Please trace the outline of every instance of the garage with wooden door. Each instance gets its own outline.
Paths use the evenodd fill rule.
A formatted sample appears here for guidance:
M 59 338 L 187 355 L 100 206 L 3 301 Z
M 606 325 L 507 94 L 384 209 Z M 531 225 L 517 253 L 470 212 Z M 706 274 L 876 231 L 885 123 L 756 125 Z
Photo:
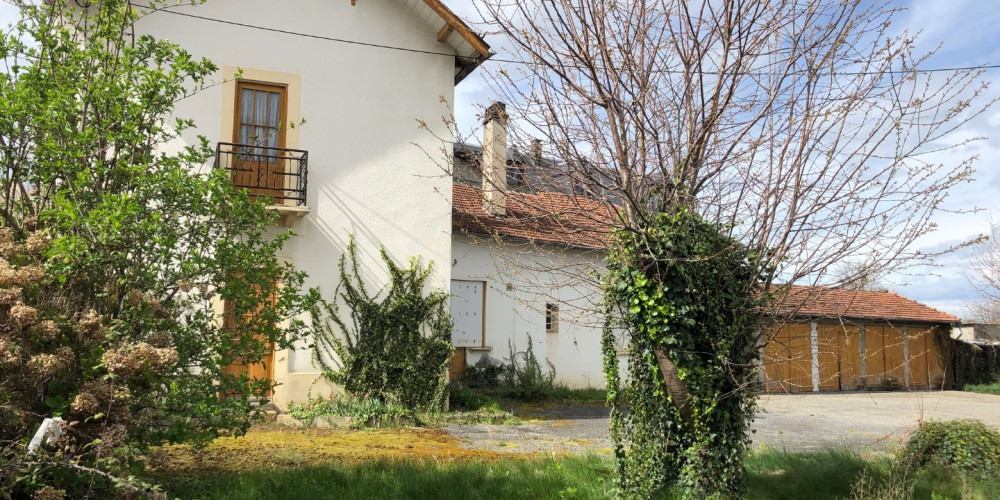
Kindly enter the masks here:
M 862 390 L 937 389 L 946 387 L 945 368 L 948 364 L 942 346 L 952 325 L 959 322 L 958 318 L 892 292 L 855 290 L 797 286 L 785 289 L 779 296 L 778 311 L 763 331 L 762 375 L 766 392 L 805 392 Z

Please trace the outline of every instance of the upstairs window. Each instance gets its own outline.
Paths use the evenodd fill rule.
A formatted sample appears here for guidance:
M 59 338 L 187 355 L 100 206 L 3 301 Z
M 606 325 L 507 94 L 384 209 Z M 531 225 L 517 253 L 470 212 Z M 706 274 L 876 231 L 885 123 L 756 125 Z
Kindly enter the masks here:
M 234 141 L 238 144 L 260 146 L 268 148 L 285 148 L 284 127 L 286 111 L 286 90 L 284 86 L 240 81 L 237 88 L 236 121 L 238 125 L 235 129 Z M 259 148 L 254 148 L 251 154 L 274 154 Z

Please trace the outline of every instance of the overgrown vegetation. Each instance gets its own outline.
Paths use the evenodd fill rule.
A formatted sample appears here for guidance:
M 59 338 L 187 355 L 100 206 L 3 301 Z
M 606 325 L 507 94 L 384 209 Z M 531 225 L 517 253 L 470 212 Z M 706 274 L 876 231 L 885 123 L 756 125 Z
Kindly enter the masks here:
M 351 419 L 350 427 L 359 428 L 392 427 L 414 423 L 414 413 L 412 409 L 399 404 L 390 403 L 374 398 L 360 400 L 348 397 L 339 396 L 326 399 L 313 399 L 300 405 L 293 405 L 288 410 L 288 414 L 307 425 L 313 423 L 316 417 L 347 417 Z
M 545 361 L 548 368 L 544 368 L 535 355 L 531 344 L 523 351 L 517 351 L 511 342 L 506 363 L 487 356 L 482 357 L 473 365 L 467 367 L 465 375 L 460 382 L 453 383 L 451 391 L 452 397 L 465 398 L 474 394 L 479 397 L 517 402 L 584 403 L 605 403 L 607 393 L 602 389 L 591 388 L 573 389 L 555 382 L 556 372 L 551 362 Z
M 969 384 L 964 386 L 963 390 L 967 392 L 975 392 L 980 393 L 1000 395 L 1000 382 L 989 384 Z
M 956 475 L 978 479 L 994 477 L 1000 472 L 1000 432 L 976 420 L 954 420 L 952 421 L 933 421 L 922 423 L 918 429 L 911 435 L 899 457 L 899 465 L 904 472 L 912 474 L 925 470 L 944 470 Z
M 370 449 L 375 460 L 356 454 L 339 443 L 330 450 L 343 449 L 343 455 L 327 455 L 324 463 L 313 460 L 317 453 L 304 450 L 302 456 L 289 452 L 279 455 L 277 451 L 273 460 L 233 460 L 229 469 L 200 471 L 192 465 L 161 477 L 170 487 L 168 491 L 179 498 L 230 499 L 276 499 L 427 498 L 511 499 L 518 498 L 602 499 L 614 496 L 615 460 L 600 456 L 577 456 L 532 458 L 517 455 L 469 457 L 456 461 L 446 454 L 416 458 L 408 453 L 430 444 L 440 451 L 445 446 L 413 436 L 407 440 L 414 444 L 396 460 L 379 452 L 392 447 L 380 442 Z M 747 459 L 746 498 L 758 499 L 877 500 L 899 500 L 905 498 L 998 498 L 1000 480 L 994 478 L 982 480 L 930 472 L 908 477 L 896 473 L 889 459 L 867 460 L 845 450 L 793 453 L 762 449 L 753 451 Z M 682 497 L 681 491 L 663 490 L 649 498 L 670 499 Z M 325 438 L 306 434 L 301 438 L 311 443 Z M 245 445 L 257 453 L 262 443 L 252 442 Z M 227 462 L 213 455 L 212 465 Z M 285 466 L 276 459 L 283 456 Z
M 609 307 L 603 341 L 604 361 L 618 469 L 618 485 L 625 498 L 647 498 L 672 484 L 694 499 L 741 496 L 744 485 L 743 461 L 749 441 L 758 383 L 757 375 L 759 302 L 754 283 L 763 273 L 754 268 L 755 256 L 738 242 L 723 234 L 722 229 L 681 208 L 674 213 L 657 214 L 643 233 L 616 231 L 603 284 Z M 627 385 L 620 381 L 615 330 L 622 329 L 629 352 Z M 623 411 L 623 398 L 629 400 L 628 412 Z
M 204 443 L 223 433 L 243 433 L 254 419 L 250 397 L 267 395 L 274 382 L 225 369 L 235 362 L 256 364 L 273 348 L 286 348 L 309 328 L 294 317 L 307 310 L 314 295 L 300 293 L 303 276 L 274 258 L 289 235 L 267 238 L 263 232 L 276 215 L 235 188 L 226 174 L 205 168 L 213 153 L 206 139 L 171 154 L 160 149 L 166 143 L 182 143 L 180 134 L 193 126 L 192 121 L 170 119 L 175 101 L 201 88 L 217 67 L 168 41 L 135 35 L 132 24 L 142 13 L 124 0 L 87 1 L 88 11 L 66 2 L 11 2 L 21 10 L 18 23 L 0 36 L 0 48 L 9 70 L 0 75 L 0 280 L 0 496 L 26 497 L 41 491 L 50 498 L 110 497 L 117 486 L 130 496 L 145 487 L 127 479 L 144 468 L 138 456 L 147 446 L 169 442 Z M 25 447 L 46 417 L 62 418 L 61 435 L 28 456 Z M 214 306 L 221 300 L 229 302 L 230 321 L 222 321 Z M 148 8 L 160 8 L 165 3 L 153 0 Z
M 968 385 L 980 385 L 1000 382 L 1000 346 L 994 345 L 978 345 L 951 338 L 946 334 L 939 334 L 938 338 L 947 345 L 943 350 L 951 361 L 948 367 L 950 377 L 955 388 L 960 389 Z
M 446 389 L 445 370 L 452 356 L 451 334 L 452 322 L 447 310 L 449 294 L 443 291 L 431 291 L 425 295 L 426 282 L 433 269 L 433 264 L 424 265 L 416 258 L 411 258 L 407 268 L 399 267 L 383 248 L 379 252 L 390 276 L 387 288 L 371 294 L 359 272 L 356 244 L 353 237 L 339 263 L 340 281 L 334 300 L 317 305 L 312 311 L 315 330 L 315 358 L 321 365 L 327 378 L 339 385 L 353 398 L 363 400 L 373 398 L 388 404 L 399 404 L 411 410 L 437 410 L 442 407 Z M 338 300 L 349 310 L 347 318 L 342 313 Z

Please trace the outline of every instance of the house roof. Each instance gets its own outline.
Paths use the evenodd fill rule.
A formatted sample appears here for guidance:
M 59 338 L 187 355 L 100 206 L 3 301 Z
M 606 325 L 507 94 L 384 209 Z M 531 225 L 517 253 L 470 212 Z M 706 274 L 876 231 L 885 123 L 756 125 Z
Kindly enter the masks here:
M 422 21 L 436 30 L 438 42 L 445 43 L 456 51 L 455 67 L 455 85 L 459 83 L 484 61 L 493 55 L 489 45 L 440 0 L 401 0 L 399 1 Z
M 597 249 L 606 247 L 608 234 L 615 216 L 608 204 L 583 197 L 554 192 L 531 193 L 509 192 L 507 196 L 507 217 L 499 217 L 488 214 L 483 207 L 483 194 L 481 189 L 461 183 L 453 183 L 452 227 L 454 231 L 498 237 L 510 237 L 538 242 Z
M 775 292 L 780 298 L 783 293 L 788 293 L 781 302 L 776 313 L 780 316 L 794 317 L 882 320 L 887 321 L 908 321 L 932 323 L 960 323 L 958 317 L 930 307 L 890 291 L 878 291 L 852 290 L 814 286 L 791 286 L 778 286 Z

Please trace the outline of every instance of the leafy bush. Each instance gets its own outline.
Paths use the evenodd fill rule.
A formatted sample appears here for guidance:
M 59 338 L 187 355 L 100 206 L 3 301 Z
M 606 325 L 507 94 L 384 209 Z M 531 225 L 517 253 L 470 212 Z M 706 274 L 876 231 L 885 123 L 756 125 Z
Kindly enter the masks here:
M 338 396 L 328 399 L 313 399 L 301 405 L 294 405 L 289 408 L 289 414 L 308 425 L 317 417 L 352 417 L 351 428 L 388 427 L 410 424 L 415 421 L 413 410 L 399 404 L 387 403 L 375 398 L 357 399 L 349 397 Z
M 505 365 L 488 356 L 484 356 L 473 365 L 467 366 L 465 374 L 461 381 L 462 385 L 471 388 L 484 388 L 488 389 L 498 387 L 500 382 L 500 377 L 505 369 Z
M 316 305 L 312 312 L 316 333 L 316 358 L 323 367 L 325 376 L 358 400 L 374 398 L 386 403 L 399 404 L 413 410 L 439 409 L 442 405 L 446 387 L 444 374 L 453 353 L 451 338 L 452 322 L 447 310 L 449 294 L 440 290 L 424 295 L 425 284 L 433 269 L 432 265 L 423 266 L 417 258 L 411 258 L 407 269 L 397 265 L 383 248 L 379 251 L 391 277 L 386 292 L 370 293 L 360 275 L 355 241 L 352 237 L 346 252 L 338 262 L 341 279 L 336 295 L 349 309 L 349 320 L 341 315 L 337 300 Z M 327 362 L 331 353 L 336 359 Z
M 964 386 L 962 390 L 968 392 L 974 392 L 979 393 L 1000 395 L 1000 382 L 996 382 L 991 384 L 969 384 Z
M 506 365 L 501 373 L 501 383 L 504 395 L 520 399 L 531 400 L 543 399 L 552 392 L 555 386 L 554 382 L 556 374 L 554 366 L 550 361 L 546 360 L 549 369 L 547 371 L 543 369 L 533 351 L 533 342 L 529 339 L 527 349 L 523 352 L 516 352 L 513 344 L 509 342 L 510 363 Z
M 450 405 L 452 410 L 461 411 L 478 411 L 482 410 L 493 411 L 502 411 L 497 402 L 489 396 L 475 390 L 457 385 L 452 385 L 450 388 Z
M 903 471 L 914 473 L 924 469 L 946 469 L 975 478 L 983 478 L 1000 473 L 1000 433 L 977 420 L 954 420 L 952 421 L 934 421 L 923 423 L 909 439 L 899 457 L 899 465 Z

